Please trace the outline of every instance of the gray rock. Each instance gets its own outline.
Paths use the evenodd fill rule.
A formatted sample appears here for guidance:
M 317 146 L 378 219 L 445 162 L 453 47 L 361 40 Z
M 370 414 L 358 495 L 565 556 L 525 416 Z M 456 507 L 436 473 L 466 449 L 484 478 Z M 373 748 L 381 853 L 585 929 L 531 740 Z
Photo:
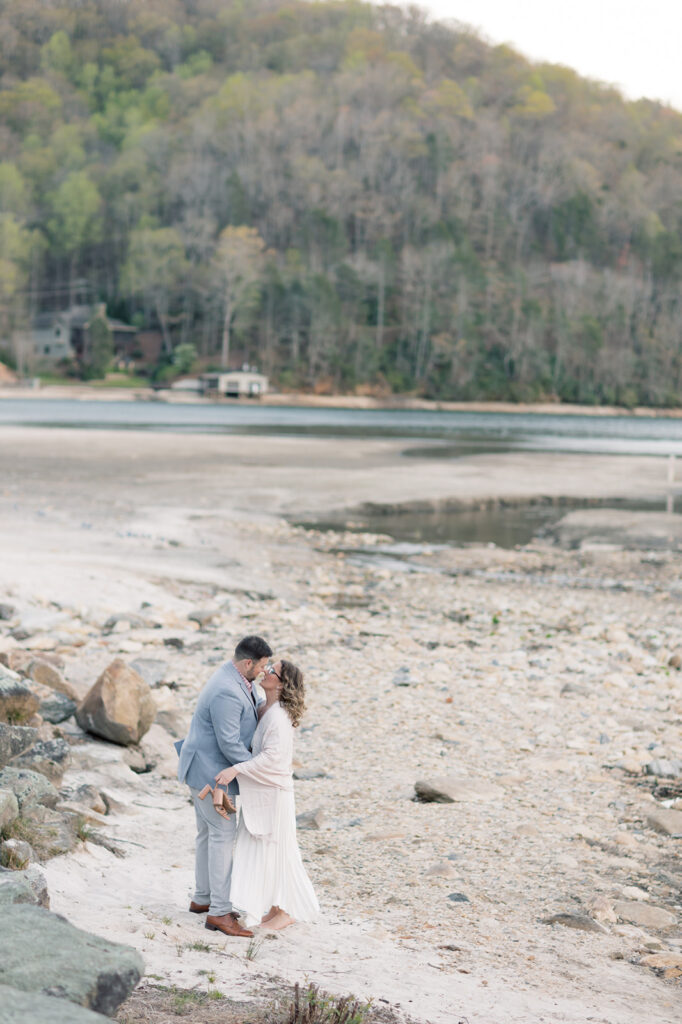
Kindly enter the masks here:
M 22 676 L 27 675 L 29 667 L 34 659 L 33 653 L 27 650 L 20 648 L 13 648 L 8 651 L 0 652 L 0 663 L 6 667 Z
M 16 871 L 0 867 L 0 908 L 17 903 L 26 903 L 39 905 L 39 900 L 24 871 Z
M 28 769 L 18 768 L 10 765 L 0 770 L 0 788 L 12 791 L 16 797 L 21 813 L 28 807 L 38 805 L 54 807 L 59 800 L 59 793 L 49 780 L 41 774 Z
M 176 739 L 183 737 L 187 734 L 188 724 L 187 717 L 179 711 L 172 709 L 159 709 L 154 720 L 159 725 L 171 736 Z
M 293 776 L 295 780 L 304 781 L 308 781 L 320 778 L 324 778 L 328 777 L 326 771 L 319 769 L 305 769 L 301 768 L 294 771 Z
M 615 901 L 614 910 L 620 919 L 627 922 L 643 928 L 664 929 L 670 928 L 677 924 L 677 917 L 669 911 L 643 902 L 635 901 Z
M 216 618 L 217 613 L 218 612 L 204 609 L 198 609 L 191 612 L 187 615 L 188 620 L 196 622 L 202 628 L 209 624 Z
M 60 693 L 74 701 L 78 701 L 78 694 L 72 685 L 66 681 L 58 668 L 45 659 L 41 658 L 35 658 L 28 667 L 28 675 L 34 682 Z
M 118 613 L 110 616 L 104 624 L 103 631 L 110 632 L 114 630 L 119 623 L 127 623 L 130 628 L 157 628 L 160 624 L 136 613 Z
M 682 835 L 682 811 L 673 809 L 659 808 L 647 814 L 647 825 L 664 834 L 671 835 Z
M 297 828 L 303 830 L 319 830 L 325 818 L 324 810 L 320 808 L 317 808 L 297 815 L 296 822 Z
M 0 841 L 0 866 L 7 868 L 21 870 L 27 867 L 33 859 L 33 851 L 29 843 L 23 840 L 12 838 Z
M 668 779 L 674 779 L 682 776 L 682 760 L 670 760 L 662 759 L 655 759 L 649 762 L 644 766 L 645 774 Z
M 147 684 L 152 688 L 165 681 L 168 667 L 167 662 L 159 659 L 145 658 L 138 658 L 131 663 L 130 667 L 141 676 Z
M 608 930 L 596 921 L 586 915 L 582 915 L 566 913 L 559 913 L 543 919 L 543 923 L 550 925 L 558 924 L 562 926 L 584 931 L 604 934 L 608 934 Z
M 13 760 L 12 767 L 26 768 L 41 773 L 56 785 L 60 784 L 65 771 L 69 764 L 71 753 L 71 748 L 68 742 L 61 738 L 38 742 Z
M 590 692 L 588 688 L 579 684 L 571 682 L 568 682 L 561 687 L 560 696 L 563 696 L 571 694 L 582 696 L 589 696 Z
M 58 724 L 64 722 L 75 714 L 77 709 L 77 702 L 71 699 L 64 694 L 41 686 L 39 690 L 35 691 L 40 701 L 38 712 L 44 720 L 52 724 Z
M 144 970 L 144 964 L 138 952 L 132 948 L 114 943 L 76 928 L 64 919 L 41 908 L 28 905 L 14 905 L 3 909 L 3 926 L 0 930 L 0 983 L 25 992 L 55 996 L 103 1014 L 112 1015 L 137 984 Z
M 0 768 L 4 767 L 13 759 L 31 747 L 38 739 L 38 730 L 31 727 L 11 725 L 0 721 Z
M 414 684 L 409 666 L 403 666 L 395 672 L 392 682 L 394 686 L 404 687 L 408 687 Z
M 671 656 L 668 662 L 668 665 L 673 668 L 678 669 L 682 668 L 682 650 L 676 650 Z
M 0 984 L 0 1024 L 103 1024 L 101 1015 L 66 1000 L 33 992 L 25 992 Z
M 0 605 L 0 620 L 11 620 L 14 616 L 16 611 L 15 606 L 8 603 L 2 602 Z
M 8 789 L 0 789 L 0 831 L 15 820 L 18 816 L 19 812 L 18 802 L 14 792 Z
M 452 902 L 459 903 L 469 903 L 470 901 L 466 895 L 462 893 L 457 892 L 449 894 L 447 898 Z
M 16 903 L 26 903 L 49 908 L 49 894 L 44 873 L 38 865 L 32 864 L 24 870 L 12 870 L 5 868 L 0 868 L 0 907 Z
M 417 801 L 428 803 L 483 802 L 495 799 L 502 796 L 504 791 L 500 787 L 486 781 L 463 777 L 446 777 L 433 778 L 429 780 L 420 780 L 415 783 L 415 792 Z
M 38 699 L 21 679 L 19 675 L 4 666 L 0 666 L 0 722 L 6 722 L 16 724 L 27 721 L 37 712 L 39 704 Z
M 42 805 L 35 805 L 24 810 L 20 818 L 23 834 L 29 838 L 37 857 L 42 860 L 68 853 L 74 850 L 78 842 L 76 831 L 78 822 L 75 816 L 68 814 L 63 814 Z

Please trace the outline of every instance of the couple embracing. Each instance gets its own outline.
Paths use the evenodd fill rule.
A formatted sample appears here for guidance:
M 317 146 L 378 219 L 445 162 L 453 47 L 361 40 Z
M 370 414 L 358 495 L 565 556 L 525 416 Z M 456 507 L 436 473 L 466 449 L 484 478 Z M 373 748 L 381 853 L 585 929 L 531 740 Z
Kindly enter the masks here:
M 303 673 L 287 659 L 268 663 L 274 653 L 263 638 L 249 635 L 238 643 L 232 660 L 222 665 L 207 682 L 199 697 L 186 739 L 176 744 L 180 757 L 177 777 L 190 786 L 196 815 L 195 890 L 189 911 L 206 914 L 206 928 L 233 936 L 250 936 L 254 924 L 278 930 L 294 922 L 313 920 L 320 908 L 302 862 L 297 842 L 292 770 L 293 730 L 299 723 L 304 707 Z M 240 794 L 239 825 L 230 797 Z M 259 699 L 254 685 L 257 679 L 266 697 Z

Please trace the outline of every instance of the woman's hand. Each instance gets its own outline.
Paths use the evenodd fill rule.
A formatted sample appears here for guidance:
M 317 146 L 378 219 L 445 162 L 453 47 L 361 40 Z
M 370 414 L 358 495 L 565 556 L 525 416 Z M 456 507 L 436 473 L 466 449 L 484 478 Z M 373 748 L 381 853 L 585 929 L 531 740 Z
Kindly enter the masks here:
M 226 786 L 237 777 L 237 771 L 235 767 L 230 767 L 223 770 L 214 777 L 216 781 L 216 785 L 221 785 Z

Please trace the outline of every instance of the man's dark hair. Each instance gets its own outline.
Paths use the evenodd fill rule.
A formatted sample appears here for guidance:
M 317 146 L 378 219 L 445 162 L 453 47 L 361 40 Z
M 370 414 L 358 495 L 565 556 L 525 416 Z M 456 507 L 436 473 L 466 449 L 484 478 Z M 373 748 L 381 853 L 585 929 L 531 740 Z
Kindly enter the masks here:
M 235 650 L 234 657 L 235 661 L 239 661 L 249 659 L 254 661 L 258 661 L 263 658 L 268 658 L 272 656 L 273 652 L 269 645 L 262 637 L 254 635 L 243 638 L 238 644 Z

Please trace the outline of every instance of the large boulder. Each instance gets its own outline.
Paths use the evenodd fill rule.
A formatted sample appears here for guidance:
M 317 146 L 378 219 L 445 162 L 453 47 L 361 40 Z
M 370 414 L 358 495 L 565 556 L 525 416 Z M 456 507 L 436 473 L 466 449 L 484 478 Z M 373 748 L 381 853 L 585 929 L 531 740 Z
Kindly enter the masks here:
M 136 950 L 82 931 L 61 918 L 41 908 L 23 904 L 4 907 L 0 932 L 0 983 L 22 991 L 58 997 L 101 1014 L 112 1015 L 137 984 L 144 971 L 143 960 Z
M 12 723 L 16 724 L 28 721 L 37 710 L 39 705 L 38 699 L 21 679 L 19 675 L 6 667 L 0 665 L 0 722 Z
M 38 730 L 32 727 L 12 725 L 0 721 L 0 768 L 4 767 L 14 758 L 18 756 L 31 747 L 38 739 Z
M 47 778 L 36 772 L 10 765 L 0 770 L 0 790 L 9 790 L 14 793 L 18 803 L 20 812 L 31 806 L 40 805 L 55 807 L 59 799 L 58 791 Z
M 127 666 L 122 659 L 115 659 L 101 675 L 77 709 L 76 716 L 79 725 L 88 732 L 124 746 L 138 743 L 150 727 L 155 718 L 156 708 L 149 686 L 137 672 Z
M 69 764 L 71 748 L 69 743 L 61 737 L 49 740 L 39 741 L 14 759 L 12 766 L 36 771 L 45 776 L 56 785 L 60 784 L 65 771 Z
M 101 1024 L 103 1018 L 98 1014 L 60 998 L 29 992 L 25 992 L 0 984 L 0 1024 Z

